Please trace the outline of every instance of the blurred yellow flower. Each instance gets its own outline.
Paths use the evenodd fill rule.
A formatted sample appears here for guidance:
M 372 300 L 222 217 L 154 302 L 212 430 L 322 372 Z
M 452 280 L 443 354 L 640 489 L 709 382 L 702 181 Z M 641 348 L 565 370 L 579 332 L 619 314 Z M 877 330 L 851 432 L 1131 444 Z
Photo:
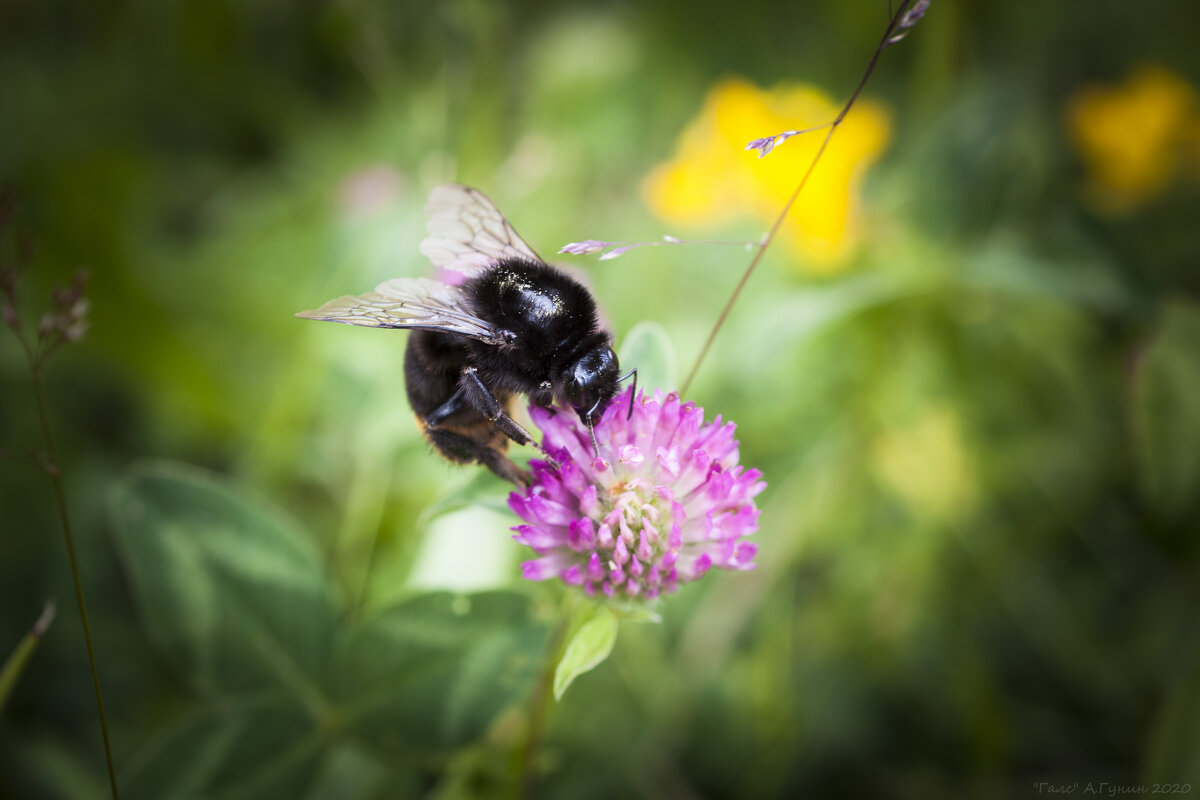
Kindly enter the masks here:
M 877 440 L 872 453 L 873 471 L 882 484 L 904 501 L 918 517 L 935 522 L 949 522 L 967 512 L 974 504 L 978 490 L 973 458 L 964 440 L 957 414 L 948 408 L 935 408 L 929 410 L 912 424 L 904 428 L 887 432 Z
M 1083 161 L 1087 174 L 1086 194 L 1099 210 L 1111 213 L 1125 212 L 1159 194 L 1174 174 L 1198 125 L 1196 92 L 1173 72 L 1159 67 L 1145 67 L 1135 73 L 1121 86 L 1088 86 L 1077 92 L 1067 107 L 1067 121 L 1071 138 Z
M 800 180 L 828 131 L 823 129 L 791 138 L 761 159 L 743 149 L 749 141 L 790 129 L 801 129 L 831 122 L 841 109 L 826 94 L 809 85 L 789 85 L 766 92 L 743 80 L 726 79 L 710 91 L 698 116 L 689 123 L 680 138 L 675 158 L 653 170 L 644 183 L 644 192 L 651 209 L 665 221 L 695 226 L 725 222 L 748 212 L 759 215 L 768 226 L 775 219 Z M 782 242 L 793 250 L 806 270 L 832 272 L 840 268 L 856 240 L 857 191 L 867 167 L 876 160 L 890 138 L 890 116 L 880 105 L 860 99 L 841 125 L 781 230 Z

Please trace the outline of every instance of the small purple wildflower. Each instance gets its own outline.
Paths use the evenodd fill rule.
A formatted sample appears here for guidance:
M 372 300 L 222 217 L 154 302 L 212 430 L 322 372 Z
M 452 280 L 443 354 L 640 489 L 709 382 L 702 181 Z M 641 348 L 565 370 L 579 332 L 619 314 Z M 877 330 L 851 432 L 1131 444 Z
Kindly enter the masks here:
M 613 243 L 596 240 L 586 240 L 579 242 L 574 242 L 564 245 L 557 253 L 564 254 L 583 255 L 599 251 L 609 246 Z
M 48 341 L 57 336 L 62 342 L 75 342 L 82 338 L 89 325 L 90 301 L 84 296 L 88 280 L 88 272 L 82 269 L 77 271 L 70 285 L 54 289 L 51 295 L 51 310 L 44 314 L 39 324 L 38 331 L 39 338 Z
M 544 432 L 544 447 L 563 466 L 556 468 L 538 459 L 532 462 L 533 483 L 527 490 L 510 494 L 509 506 L 526 523 L 514 527 L 516 541 L 534 548 L 540 557 L 522 564 L 523 577 L 533 580 L 559 578 L 590 593 L 649 599 L 675 590 L 680 583 L 698 579 L 713 567 L 750 570 L 758 547 L 744 538 L 757 530 L 760 513 L 753 500 L 766 486 L 759 470 L 741 467 L 734 425 L 718 418 L 705 425 L 703 409 L 658 390 L 652 398 L 640 394 L 627 421 L 628 389 L 612 402 L 595 428 L 600 456 L 594 457 L 589 433 L 574 413 L 530 407 L 533 422 Z
M 889 38 L 884 47 L 897 43 L 905 37 L 910 29 L 914 27 L 922 18 L 930 5 L 930 0 L 917 0 L 901 17 L 894 28 L 896 34 Z
M 624 246 L 620 246 L 606 252 L 599 256 L 598 260 L 602 261 L 609 260 L 616 258 L 639 245 L 626 245 Z
M 905 13 L 901 19 L 897 27 L 900 30 L 906 30 L 916 25 L 924 15 L 930 4 L 930 0 L 917 0 Z
M 776 146 L 792 136 L 798 134 L 798 131 L 787 131 L 771 136 L 753 140 L 745 145 L 744 150 L 757 150 L 759 159 L 770 153 Z
M 776 147 L 791 137 L 833 126 L 836 122 L 832 121 L 800 130 L 790 130 L 781 132 L 772 136 L 756 139 L 746 144 L 744 150 L 757 150 L 760 159 L 769 153 Z
M 670 245 L 722 245 L 733 244 L 752 249 L 758 242 L 744 241 L 684 240 L 668 234 L 664 234 L 661 241 L 638 242 L 589 240 L 567 243 L 557 252 L 575 255 L 585 255 L 612 248 L 600 255 L 598 260 L 602 261 L 614 259 L 636 248 Z M 793 132 L 788 135 L 805 132 Z

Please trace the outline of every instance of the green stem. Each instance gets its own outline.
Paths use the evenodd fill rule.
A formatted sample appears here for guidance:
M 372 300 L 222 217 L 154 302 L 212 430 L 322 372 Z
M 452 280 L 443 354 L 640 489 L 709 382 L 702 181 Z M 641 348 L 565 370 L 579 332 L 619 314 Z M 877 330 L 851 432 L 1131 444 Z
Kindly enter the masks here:
M 528 798 L 533 796 L 535 777 L 535 763 L 552 700 L 555 670 L 562 654 L 567 632 L 573 615 L 569 609 L 561 618 L 547 643 L 546 657 L 533 692 L 529 723 L 526 738 L 520 754 L 519 769 L 518 798 Z
M 47 454 L 46 470 L 51 479 L 63 532 L 86 645 L 96 699 L 110 785 L 113 800 L 118 800 L 119 796 L 103 700 L 82 584 L 74 545 L 66 499 L 49 418 L 48 405 L 41 373 L 41 362 L 35 360 L 31 353 L 30 364 L 41 426 Z
M 43 613 L 0 669 L 0 712 L 4 706 L 42 637 L 56 615 L 53 601 L 47 601 Z
M 774 221 L 768 233 L 761 242 L 709 333 L 680 389 L 680 394 L 685 395 L 719 332 L 749 279 L 778 232 L 823 155 L 830 141 L 855 103 L 873 72 L 882 53 L 888 46 L 912 0 L 904 0 L 891 18 L 884 34 L 853 93 L 833 121 L 807 130 L 814 130 L 828 126 L 829 130 L 793 192 Z

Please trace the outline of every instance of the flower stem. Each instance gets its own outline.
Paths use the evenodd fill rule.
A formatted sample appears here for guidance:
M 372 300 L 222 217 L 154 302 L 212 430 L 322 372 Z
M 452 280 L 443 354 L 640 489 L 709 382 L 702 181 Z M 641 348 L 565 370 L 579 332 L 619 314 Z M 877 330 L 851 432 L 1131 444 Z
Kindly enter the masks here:
M 746 284 L 772 242 L 813 172 L 833 136 L 853 106 L 874 70 L 881 54 L 889 45 L 896 30 L 913 0 L 903 0 L 892 16 L 880 42 L 872 55 L 864 72 L 855 90 L 833 121 L 827 124 L 829 129 L 819 148 L 806 169 L 797 186 L 774 221 L 768 233 L 762 240 L 709 333 L 687 377 L 681 386 L 680 393 L 685 395 L 719 332 Z M 819 129 L 823 125 L 809 130 Z
M 85 639 L 98 712 L 112 797 L 117 800 L 119 796 L 104 705 L 94 651 L 85 599 L 73 539 L 63 483 L 52 432 L 41 369 L 41 363 L 27 347 L 36 400 L 46 451 L 46 470 L 51 479 L 64 537 Z
M 567 632 L 573 615 L 569 611 L 561 616 L 546 646 L 546 655 L 532 695 L 529 724 L 519 758 L 518 798 L 532 798 L 536 774 L 535 764 L 552 699 L 555 671 L 562 654 Z

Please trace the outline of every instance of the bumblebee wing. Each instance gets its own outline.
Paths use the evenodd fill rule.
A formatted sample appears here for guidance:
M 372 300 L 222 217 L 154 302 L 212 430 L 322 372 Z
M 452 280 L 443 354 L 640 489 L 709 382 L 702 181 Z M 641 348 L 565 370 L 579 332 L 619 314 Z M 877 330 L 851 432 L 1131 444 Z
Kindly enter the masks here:
M 466 336 L 492 344 L 500 344 L 502 340 L 493 325 L 477 317 L 469 308 L 461 291 L 455 286 L 424 278 L 397 278 L 382 283 L 372 292 L 355 296 L 346 295 L 327 302 L 318 309 L 298 312 L 297 317 L 370 327 L 405 329 L 424 329 Z
M 428 216 L 427 229 L 428 235 L 419 248 L 443 273 L 442 277 L 449 283 L 461 283 L 502 259 L 515 257 L 537 261 L 542 261 L 534 250 L 520 237 L 493 203 L 480 191 L 463 185 L 448 184 L 437 187 L 432 191 L 426 208 Z

